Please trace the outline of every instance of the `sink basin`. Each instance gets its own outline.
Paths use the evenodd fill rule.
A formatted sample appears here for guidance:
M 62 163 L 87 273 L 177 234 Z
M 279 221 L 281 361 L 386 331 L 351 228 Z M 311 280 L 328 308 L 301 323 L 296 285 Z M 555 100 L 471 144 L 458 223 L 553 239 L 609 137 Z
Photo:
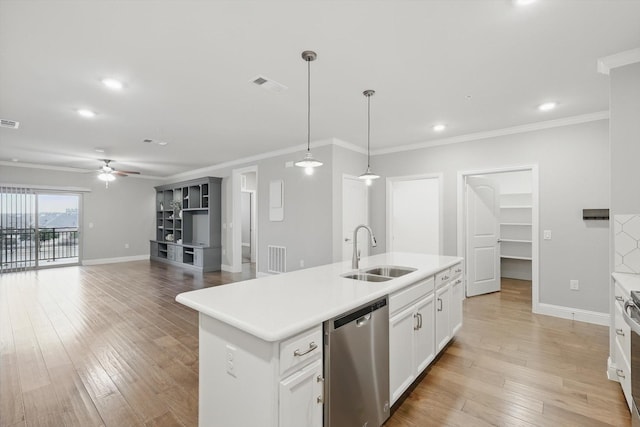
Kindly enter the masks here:
M 392 279 L 391 277 L 387 277 L 383 276 L 356 272 L 357 273 L 350 273 L 341 275 L 341 277 L 357 280 L 372 282 L 382 282 L 387 281 Z
M 401 277 L 417 270 L 415 268 L 395 266 L 378 266 L 364 270 L 364 274 L 365 273 L 393 278 Z

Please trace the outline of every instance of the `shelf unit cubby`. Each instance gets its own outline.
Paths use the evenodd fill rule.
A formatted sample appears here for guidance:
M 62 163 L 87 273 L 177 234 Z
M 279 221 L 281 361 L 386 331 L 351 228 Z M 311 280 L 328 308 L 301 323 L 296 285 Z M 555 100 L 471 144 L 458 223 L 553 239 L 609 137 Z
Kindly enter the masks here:
M 503 193 L 500 198 L 500 237 L 501 241 L 500 250 L 503 277 L 526 279 L 530 277 L 532 254 L 532 193 Z
M 150 256 L 152 260 L 170 263 L 201 271 L 220 271 L 221 262 L 221 178 L 211 177 L 205 177 L 198 179 L 175 183 L 156 187 L 156 231 L 155 240 L 150 241 Z

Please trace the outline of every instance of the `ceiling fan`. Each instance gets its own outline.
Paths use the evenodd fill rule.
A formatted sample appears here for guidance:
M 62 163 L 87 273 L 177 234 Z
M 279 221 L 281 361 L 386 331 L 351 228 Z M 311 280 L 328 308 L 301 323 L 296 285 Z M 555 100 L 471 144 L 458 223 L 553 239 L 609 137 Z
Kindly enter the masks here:
M 116 176 L 125 177 L 132 174 L 140 174 L 140 172 L 134 171 L 127 171 L 117 170 L 110 166 L 111 159 L 99 159 L 104 163 L 98 170 L 98 179 L 105 181 L 107 187 L 108 187 L 108 183 L 115 180 Z

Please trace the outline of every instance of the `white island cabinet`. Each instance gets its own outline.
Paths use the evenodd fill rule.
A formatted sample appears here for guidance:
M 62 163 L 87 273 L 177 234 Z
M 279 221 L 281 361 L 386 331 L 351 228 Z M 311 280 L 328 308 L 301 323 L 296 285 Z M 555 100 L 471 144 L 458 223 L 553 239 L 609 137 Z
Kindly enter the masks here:
M 403 276 L 383 282 L 368 282 L 340 277 L 351 270 L 349 261 L 184 293 L 177 296 L 177 301 L 199 311 L 199 423 L 201 427 L 210 426 L 319 427 L 323 425 L 324 384 L 323 365 L 323 322 L 363 304 L 389 295 L 390 315 L 390 372 L 392 401 L 396 400 L 436 356 L 436 279 L 441 272 L 447 271 L 453 280 L 452 271 L 459 267 L 461 258 L 405 253 L 388 253 L 362 259 L 360 269 L 378 266 L 406 266 L 417 270 Z M 451 338 L 453 325 L 448 321 L 447 328 Z M 456 291 L 452 291 L 451 298 L 458 298 Z

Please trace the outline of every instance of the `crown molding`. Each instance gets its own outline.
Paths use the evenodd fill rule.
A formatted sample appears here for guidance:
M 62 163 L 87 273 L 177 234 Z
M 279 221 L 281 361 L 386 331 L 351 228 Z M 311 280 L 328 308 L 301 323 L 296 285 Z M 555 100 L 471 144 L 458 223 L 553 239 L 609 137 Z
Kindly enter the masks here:
M 3 166 L 38 169 L 59 171 L 63 172 L 80 173 L 82 174 L 94 172 L 98 172 L 98 169 L 89 169 L 66 167 L 57 166 L 41 164 L 30 163 L 16 162 L 0 161 L 0 165 Z M 131 174 L 133 175 L 128 175 L 128 177 L 140 179 L 159 180 L 164 179 L 161 177 L 146 175 L 141 175 Z
M 636 48 L 598 59 L 597 64 L 597 68 L 598 72 L 606 75 L 610 74 L 611 69 L 624 66 L 635 63 L 640 62 L 640 48 Z
M 274 157 L 306 151 L 308 145 L 304 144 L 300 144 L 292 147 L 271 151 L 256 155 L 242 158 L 222 163 L 209 166 L 180 173 L 165 177 L 162 179 L 169 180 L 178 180 L 195 175 L 203 175 L 203 176 L 215 171 L 239 165 L 243 165 Z M 310 143 L 311 148 L 317 148 L 335 144 L 336 139 L 332 138 Z M 351 144 L 345 142 L 343 144 Z
M 483 132 L 474 133 L 436 140 L 422 142 L 372 151 L 371 155 L 375 156 L 380 155 L 413 150 L 451 144 L 473 141 L 496 137 L 530 132 L 534 131 L 566 126 L 594 121 L 605 120 L 609 118 L 609 111 L 602 111 L 600 112 L 587 114 L 565 118 L 533 123 L 524 125 L 495 130 Z
M 337 138 L 333 138 L 333 145 L 341 147 L 351 151 L 366 155 L 368 151 L 364 148 L 357 145 Z

